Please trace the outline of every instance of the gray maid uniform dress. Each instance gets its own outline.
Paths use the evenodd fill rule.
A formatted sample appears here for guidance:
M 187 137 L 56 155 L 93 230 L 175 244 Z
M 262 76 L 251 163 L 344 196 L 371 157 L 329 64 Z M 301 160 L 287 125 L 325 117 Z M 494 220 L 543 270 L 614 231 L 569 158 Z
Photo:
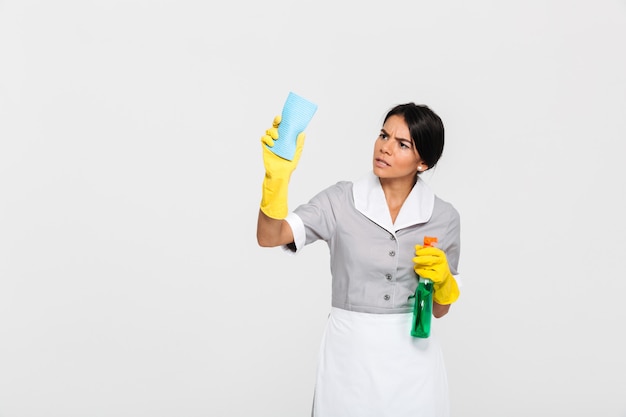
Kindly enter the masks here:
M 456 278 L 460 249 L 460 217 L 454 206 L 437 197 L 421 179 L 416 183 L 393 224 L 378 177 L 371 172 L 357 182 L 342 181 L 320 192 L 307 203 L 296 208 L 287 218 L 294 234 L 295 252 L 318 240 L 326 241 L 330 250 L 330 265 L 332 277 L 332 307 L 321 343 L 313 405 L 314 417 L 418 417 L 445 417 L 449 415 L 447 376 L 441 349 L 432 330 L 430 338 L 422 339 L 410 336 L 414 293 L 418 280 L 413 268 L 415 245 L 423 243 L 424 236 L 438 237 L 437 246 L 445 252 L 451 272 Z

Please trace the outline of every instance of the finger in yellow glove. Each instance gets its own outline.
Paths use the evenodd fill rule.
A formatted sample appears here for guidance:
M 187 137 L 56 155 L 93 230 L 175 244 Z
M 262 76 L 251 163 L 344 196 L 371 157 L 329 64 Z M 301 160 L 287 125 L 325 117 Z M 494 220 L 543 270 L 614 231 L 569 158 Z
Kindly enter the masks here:
M 272 126 L 261 138 L 265 171 L 265 176 L 262 189 L 262 197 L 260 208 L 267 216 L 276 219 L 284 219 L 288 213 L 288 186 L 291 175 L 296 168 L 302 152 L 306 133 L 302 132 L 297 136 L 296 143 L 296 149 L 294 158 L 290 161 L 274 154 L 268 147 L 274 147 L 275 141 L 280 140 L 278 133 L 278 127 L 281 121 L 281 116 L 279 115 L 274 118 Z
M 437 247 L 416 245 L 415 250 L 416 255 L 413 259 L 415 272 L 421 277 L 432 281 L 434 290 L 433 299 L 436 303 L 444 305 L 451 304 L 458 299 L 460 292 L 456 281 L 453 275 L 451 274 L 445 253 Z

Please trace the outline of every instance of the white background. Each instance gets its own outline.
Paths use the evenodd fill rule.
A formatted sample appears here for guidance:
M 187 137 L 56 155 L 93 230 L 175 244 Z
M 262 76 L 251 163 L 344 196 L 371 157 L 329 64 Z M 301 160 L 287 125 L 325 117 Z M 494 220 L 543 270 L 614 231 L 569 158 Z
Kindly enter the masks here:
M 0 0 L 0 416 L 153 416 L 309 416 L 318 348 L 330 301 L 328 250 L 321 242 L 292 257 L 256 245 L 255 230 L 263 171 L 259 139 L 291 90 L 318 104 L 300 165 L 291 180 L 291 209 L 338 180 L 354 180 L 370 169 L 373 143 L 388 108 L 410 100 L 433 108 L 446 124 L 446 148 L 439 166 L 425 177 L 442 198 L 453 203 L 461 214 L 463 294 L 448 316 L 433 323 L 445 349 L 454 417 L 546 416 L 626 416 L 626 342 L 624 338 L 625 176 L 622 163 L 626 133 L 626 0 L 439 1 L 264 1 L 136 0 L 50 1 Z

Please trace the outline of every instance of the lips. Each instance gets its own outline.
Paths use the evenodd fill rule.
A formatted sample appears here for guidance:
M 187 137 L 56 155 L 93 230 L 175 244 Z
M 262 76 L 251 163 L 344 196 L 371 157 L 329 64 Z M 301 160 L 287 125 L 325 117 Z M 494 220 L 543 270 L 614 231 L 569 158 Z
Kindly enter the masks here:
M 375 158 L 376 165 L 379 166 L 383 167 L 387 167 L 392 166 L 389 163 L 384 160 L 380 158 Z

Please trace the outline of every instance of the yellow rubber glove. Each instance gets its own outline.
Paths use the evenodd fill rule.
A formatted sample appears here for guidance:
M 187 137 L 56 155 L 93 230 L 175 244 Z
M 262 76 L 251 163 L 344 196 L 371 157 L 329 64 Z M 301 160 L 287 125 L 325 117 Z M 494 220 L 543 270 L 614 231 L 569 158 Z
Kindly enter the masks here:
M 274 154 L 265 146 L 273 147 L 276 140 L 280 140 L 278 136 L 278 127 L 281 121 L 281 116 L 277 115 L 274 119 L 272 128 L 268 129 L 261 139 L 263 151 L 264 166 L 266 171 L 262 189 L 262 197 L 260 208 L 267 216 L 276 219 L 284 219 L 288 213 L 288 186 L 291 175 L 296 168 L 302 152 L 306 133 L 302 132 L 297 136 L 296 143 L 296 150 L 293 160 L 289 161 Z
M 444 305 L 451 304 L 458 299 L 460 292 L 456 281 L 450 271 L 445 253 L 441 249 L 434 247 L 425 247 L 421 245 L 415 245 L 415 251 L 416 257 L 413 258 L 415 272 L 421 277 L 432 281 L 434 290 L 433 299 L 436 303 Z

